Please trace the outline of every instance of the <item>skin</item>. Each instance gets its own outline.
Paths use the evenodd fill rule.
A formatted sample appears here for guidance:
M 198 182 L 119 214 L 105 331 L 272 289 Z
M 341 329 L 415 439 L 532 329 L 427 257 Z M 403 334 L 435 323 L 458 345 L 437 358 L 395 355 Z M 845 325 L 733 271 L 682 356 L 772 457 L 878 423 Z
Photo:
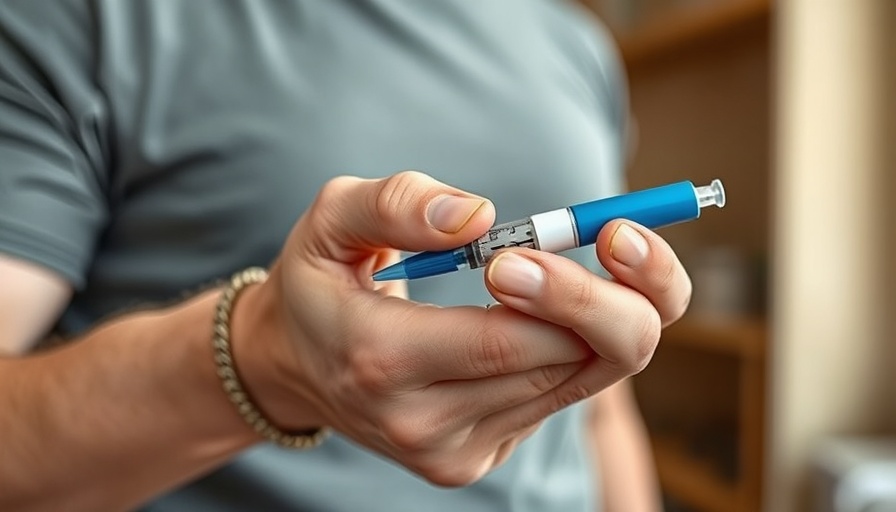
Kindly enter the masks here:
M 562 256 L 521 249 L 508 250 L 486 267 L 487 285 L 500 306 L 439 308 L 406 300 L 400 285 L 377 286 L 369 277 L 372 271 L 396 259 L 399 250 L 444 250 L 474 240 L 494 223 L 492 203 L 412 171 L 379 180 L 344 177 L 330 181 L 295 226 L 264 284 L 247 287 L 232 315 L 232 346 L 242 380 L 263 411 L 284 430 L 302 430 L 327 425 L 438 485 L 459 486 L 474 482 L 504 461 L 543 419 L 562 408 L 595 395 L 643 369 L 652 356 L 662 327 L 681 316 L 690 296 L 690 281 L 674 253 L 660 237 L 641 227 L 625 222 L 642 240 L 637 264 L 619 262 L 631 253 L 617 221 L 606 226 L 597 239 L 596 254 L 615 279 L 603 279 Z M 125 510 L 216 467 L 260 440 L 240 419 L 220 388 L 212 360 L 210 321 L 219 290 L 210 290 L 176 306 L 122 316 L 57 349 L 34 354 L 25 351 L 44 335 L 70 296 L 71 288 L 47 270 L 10 259 L 0 259 L 0 279 L 14 285 L 0 290 L 0 349 L 10 355 L 0 359 L 0 410 L 15 412 L 0 416 L 0 509 L 53 510 L 63 501 L 70 510 Z M 621 386 L 598 395 L 608 408 L 592 417 L 598 443 L 620 428 L 638 427 Z M 628 467 L 618 472 L 653 483 L 644 463 L 643 438 L 633 439 L 636 428 L 619 442 L 639 465 L 604 449 L 601 456 Z M 656 499 L 636 497 L 631 510 L 651 510 Z M 467 198 L 453 206 L 445 198 Z M 609 496 L 619 491 L 610 479 Z

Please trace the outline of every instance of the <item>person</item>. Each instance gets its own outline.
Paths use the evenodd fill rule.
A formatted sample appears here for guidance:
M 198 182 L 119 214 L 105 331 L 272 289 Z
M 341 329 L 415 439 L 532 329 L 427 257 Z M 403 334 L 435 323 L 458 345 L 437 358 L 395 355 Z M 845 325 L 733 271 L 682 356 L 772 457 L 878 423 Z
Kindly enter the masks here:
M 595 246 L 565 255 L 507 248 L 482 271 L 468 271 L 412 282 L 374 283 L 370 275 L 409 251 L 448 249 L 474 240 L 495 223 L 622 191 L 627 106 L 622 71 L 607 33 L 575 4 L 554 0 L 516 0 L 215 2 L 67 0 L 3 0 L 0 7 L 0 297 L 0 510 L 438 510 L 495 511 L 657 510 L 659 502 L 643 428 L 626 379 L 646 366 L 663 327 L 684 313 L 691 283 L 672 249 L 655 233 L 622 219 L 602 229 Z M 226 278 L 254 265 L 269 271 L 243 274 L 233 285 Z M 268 439 L 295 440 L 304 450 L 282 448 Z

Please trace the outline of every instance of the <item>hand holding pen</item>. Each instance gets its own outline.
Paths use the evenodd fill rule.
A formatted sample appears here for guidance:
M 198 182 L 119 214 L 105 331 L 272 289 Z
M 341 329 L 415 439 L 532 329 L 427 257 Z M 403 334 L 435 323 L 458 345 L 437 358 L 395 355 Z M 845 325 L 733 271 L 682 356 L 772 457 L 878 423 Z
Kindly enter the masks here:
M 501 305 L 487 309 L 479 306 L 439 307 L 418 304 L 396 295 L 397 284 L 373 282 L 370 273 L 397 260 L 397 249 L 413 251 L 447 251 L 480 239 L 494 223 L 494 206 L 485 199 L 448 186 L 420 173 L 407 172 L 376 181 L 345 177 L 330 181 L 296 224 L 265 284 L 248 289 L 235 318 L 234 351 L 252 360 L 265 359 L 268 363 L 243 366 L 249 390 L 260 389 L 261 406 L 282 429 L 299 430 L 327 426 L 440 485 L 468 485 L 502 463 L 545 417 L 577 401 L 582 400 L 641 370 L 652 357 L 662 327 L 681 317 L 690 296 L 691 284 L 675 253 L 656 233 L 630 221 L 612 220 L 594 234 L 597 257 L 614 279 L 604 279 L 564 256 L 516 246 L 503 249 L 486 265 L 486 285 Z

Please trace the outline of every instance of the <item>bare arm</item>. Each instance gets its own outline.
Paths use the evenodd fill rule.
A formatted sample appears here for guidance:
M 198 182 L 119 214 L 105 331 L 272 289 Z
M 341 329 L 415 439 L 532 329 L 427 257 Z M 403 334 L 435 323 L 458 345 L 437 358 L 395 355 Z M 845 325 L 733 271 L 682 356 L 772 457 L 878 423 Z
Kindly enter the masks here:
M 657 512 L 662 510 L 658 482 L 646 429 L 635 401 L 630 381 L 626 380 L 616 384 L 592 398 L 589 405 L 588 422 L 592 435 L 591 450 L 599 465 L 600 486 L 604 508 L 608 512 Z
M 256 439 L 232 409 L 216 380 L 209 341 L 209 325 L 216 293 L 211 291 L 183 305 L 168 310 L 127 316 L 105 325 L 63 348 L 31 356 L 0 358 L 0 485 L 0 510 L 56 510 L 63 501 L 69 510 L 115 510 L 131 507 L 159 492 L 218 464 Z M 32 265 L 6 258 L 0 259 L 0 281 L 12 284 L 2 292 L 3 316 L 0 325 L 0 351 L 19 354 L 49 327 L 70 292 L 65 282 L 51 273 Z
M 72 293 L 70 286 L 59 276 L 39 266 L 5 256 L 0 253 L 0 282 L 4 283 L 3 290 L 0 294 L 0 355 L 7 354 L 12 355 L 24 353 L 38 341 L 45 334 L 62 310 Z

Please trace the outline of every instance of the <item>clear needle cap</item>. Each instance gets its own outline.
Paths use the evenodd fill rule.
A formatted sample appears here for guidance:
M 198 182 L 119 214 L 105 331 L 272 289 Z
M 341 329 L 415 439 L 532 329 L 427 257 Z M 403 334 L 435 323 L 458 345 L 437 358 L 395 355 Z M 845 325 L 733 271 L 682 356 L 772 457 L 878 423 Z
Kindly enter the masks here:
M 721 208 L 725 206 L 726 200 L 725 191 L 721 181 L 718 179 L 714 179 L 709 185 L 705 186 L 696 187 L 695 191 L 697 198 L 700 209 L 713 205 Z

